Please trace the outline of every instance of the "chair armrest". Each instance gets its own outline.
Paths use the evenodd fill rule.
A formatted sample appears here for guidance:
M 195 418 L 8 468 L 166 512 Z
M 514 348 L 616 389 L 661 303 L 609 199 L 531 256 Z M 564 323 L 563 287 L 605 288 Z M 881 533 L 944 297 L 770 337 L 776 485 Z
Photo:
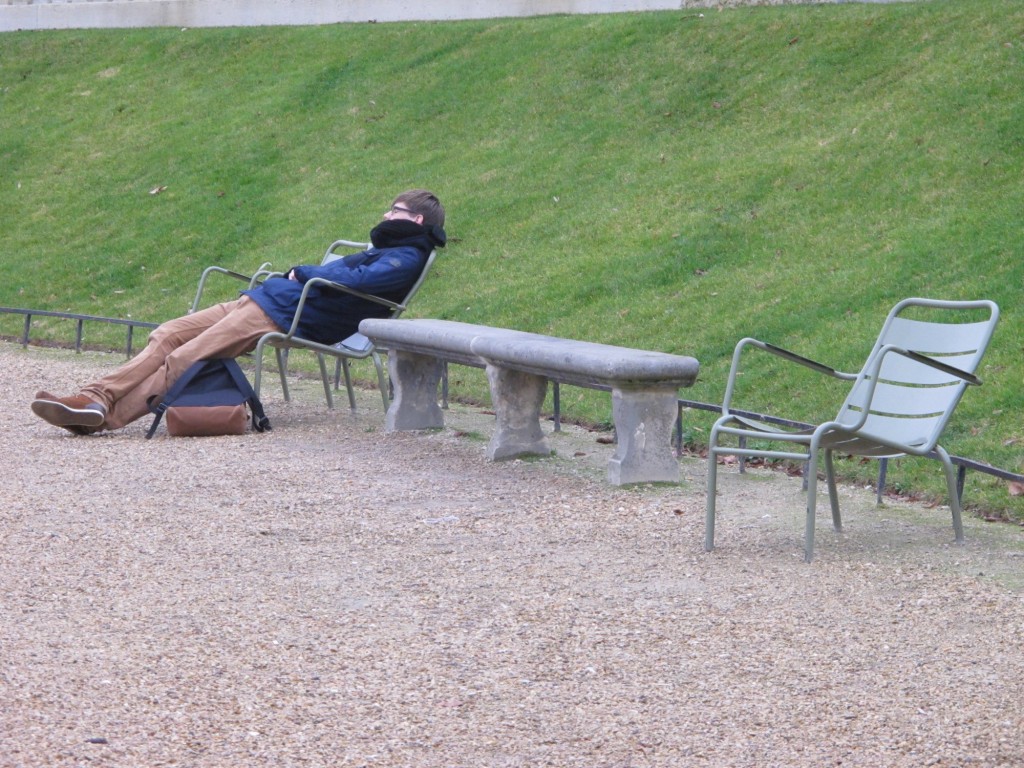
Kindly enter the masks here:
M 844 378 L 843 374 L 828 366 L 767 342 L 755 342 L 755 345 L 764 350 L 785 359 L 816 371 L 833 377 Z
M 818 429 L 830 429 L 837 426 L 847 431 L 856 432 L 864 426 L 869 415 L 874 409 L 874 398 L 876 389 L 881 379 L 880 374 L 885 357 L 890 353 L 897 354 L 948 374 L 960 379 L 969 385 L 980 386 L 982 382 L 979 378 L 968 372 L 919 353 L 889 344 L 882 346 L 867 366 L 858 377 L 864 384 L 864 388 L 858 392 L 855 400 L 850 401 L 856 408 L 860 415 L 854 422 L 829 422 Z M 918 455 L 923 455 L 912 446 L 882 439 L 883 444 L 897 448 L 903 452 Z
M 267 270 L 271 266 L 271 262 L 263 262 L 253 275 L 248 275 L 218 266 L 211 266 L 204 269 L 199 282 L 194 300 L 188 312 L 190 314 L 198 310 L 201 302 L 202 295 L 209 277 L 214 274 L 222 274 L 249 283 L 249 288 L 253 287 L 261 278 L 264 279 L 272 273 Z
M 856 374 L 843 372 L 790 351 L 779 346 L 748 337 L 740 340 L 737 344 L 734 352 L 725 394 L 723 400 L 722 410 L 723 414 L 727 414 L 731 404 L 737 378 L 739 374 L 742 353 L 746 347 L 751 346 L 818 372 L 838 379 L 851 381 L 857 378 Z
M 268 269 L 262 268 L 258 270 L 251 276 L 249 283 L 249 287 L 252 288 L 268 279 L 272 277 L 283 277 L 284 273 Z M 269 267 L 269 263 L 263 266 Z
M 341 284 L 321 278 L 312 278 L 307 284 L 311 283 L 321 284 L 330 289 L 348 294 L 362 299 L 371 301 L 388 307 L 394 310 L 404 310 L 405 306 L 389 300 L 370 294 L 362 292 Z
M 889 345 L 883 349 L 880 357 L 889 352 L 893 352 L 953 376 L 962 380 L 971 386 L 982 386 L 982 381 L 975 375 L 920 353 Z
M 292 338 L 296 331 L 310 290 L 314 286 L 321 285 L 330 289 L 374 302 L 398 311 L 404 310 L 405 306 L 380 297 L 358 291 L 347 286 L 322 278 L 312 278 L 304 283 L 304 284 L 291 326 L 286 334 L 286 338 Z

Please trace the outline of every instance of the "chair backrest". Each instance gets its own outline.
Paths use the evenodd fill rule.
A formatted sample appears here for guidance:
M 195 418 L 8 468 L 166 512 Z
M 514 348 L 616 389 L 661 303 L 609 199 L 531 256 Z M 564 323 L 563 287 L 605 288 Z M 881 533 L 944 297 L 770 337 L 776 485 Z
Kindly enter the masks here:
M 878 367 L 877 380 L 866 421 L 858 432 L 888 442 L 907 446 L 926 453 L 934 448 L 969 383 L 960 377 L 896 353 L 884 353 L 891 346 L 918 353 L 971 374 L 975 373 L 989 343 L 999 316 L 998 306 L 990 301 L 943 301 L 911 298 L 900 302 L 890 311 L 872 351 L 835 420 L 846 425 L 858 421 L 864 412 L 874 370 Z
M 426 279 L 437 253 L 436 249 L 431 251 L 419 276 L 397 308 L 391 310 L 390 319 L 398 318 L 407 307 Z M 370 353 L 374 348 L 373 342 L 362 333 L 357 332 L 334 345 L 337 349 L 343 348 L 350 352 L 356 352 L 364 355 Z
M 391 318 L 395 318 L 399 317 L 415 296 L 425 281 L 428 274 L 434 262 L 437 253 L 436 249 L 431 251 L 418 278 L 412 286 L 401 303 L 402 309 L 397 309 L 392 312 Z
M 357 252 L 370 248 L 373 244 L 347 240 L 335 240 L 328 248 L 321 263 L 323 265 L 344 257 L 347 253 L 337 253 L 338 248 L 346 251 Z M 401 309 L 392 310 L 391 318 L 398 318 L 417 293 L 424 282 L 434 262 L 437 253 L 435 248 L 430 253 L 417 279 L 401 302 Z

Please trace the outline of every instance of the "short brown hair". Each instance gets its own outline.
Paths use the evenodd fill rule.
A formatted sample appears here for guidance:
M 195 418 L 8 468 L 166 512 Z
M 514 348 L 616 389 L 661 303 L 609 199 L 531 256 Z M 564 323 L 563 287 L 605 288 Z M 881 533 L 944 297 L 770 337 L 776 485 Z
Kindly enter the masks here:
M 445 209 L 435 194 L 429 191 L 421 189 L 405 191 L 395 198 L 394 203 L 401 203 L 408 207 L 412 212 L 423 216 L 423 224 L 428 225 L 435 225 L 443 227 L 445 220 Z

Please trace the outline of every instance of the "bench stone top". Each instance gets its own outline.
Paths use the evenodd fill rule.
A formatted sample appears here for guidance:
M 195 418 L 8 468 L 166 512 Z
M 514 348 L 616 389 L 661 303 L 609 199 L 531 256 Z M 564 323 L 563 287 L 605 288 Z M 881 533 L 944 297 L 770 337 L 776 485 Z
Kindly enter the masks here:
M 602 382 L 644 382 L 683 386 L 691 385 L 699 372 L 699 362 L 692 357 L 561 338 L 526 332 L 452 321 L 428 319 L 367 319 L 360 322 L 360 331 L 383 345 L 428 352 L 433 351 L 478 358 L 484 361 L 541 374 L 580 376 Z
M 359 326 L 360 332 L 385 346 L 399 345 L 404 347 L 443 351 L 477 358 L 471 347 L 473 340 L 485 333 L 506 338 L 534 335 L 517 331 L 454 321 L 427 319 L 364 319 Z

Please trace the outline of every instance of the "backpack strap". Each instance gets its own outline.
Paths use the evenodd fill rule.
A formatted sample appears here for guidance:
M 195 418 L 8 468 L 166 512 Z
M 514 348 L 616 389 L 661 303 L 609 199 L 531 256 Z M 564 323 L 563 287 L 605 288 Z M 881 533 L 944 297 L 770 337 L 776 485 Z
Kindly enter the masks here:
M 154 435 L 165 412 L 188 384 L 210 361 L 202 360 L 194 363 L 179 377 L 171 387 L 160 399 L 159 404 L 153 405 L 158 396 L 154 395 L 147 398 L 146 405 L 150 411 L 156 415 L 144 438 L 149 439 Z
M 265 414 L 262 404 L 248 380 L 235 360 L 231 359 L 222 359 L 225 368 L 230 374 L 241 392 L 246 395 L 250 407 L 252 411 L 252 425 L 254 430 L 258 432 L 271 431 L 272 427 L 268 418 Z

